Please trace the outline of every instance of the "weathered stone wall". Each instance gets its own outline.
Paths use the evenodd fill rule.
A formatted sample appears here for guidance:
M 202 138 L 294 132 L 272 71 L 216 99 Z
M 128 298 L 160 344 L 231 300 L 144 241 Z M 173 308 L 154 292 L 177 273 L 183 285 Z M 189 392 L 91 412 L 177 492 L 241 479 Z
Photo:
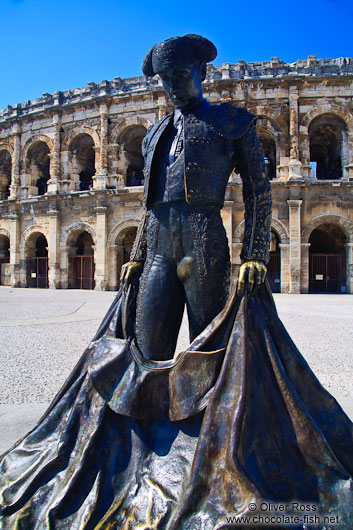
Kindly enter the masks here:
M 49 288 L 66 288 L 72 285 L 72 257 L 93 254 L 95 289 L 117 289 L 120 267 L 127 256 L 142 210 L 141 164 L 140 145 L 146 128 L 172 110 L 158 80 L 140 77 L 123 80 L 117 77 L 111 82 L 90 83 L 84 88 L 50 94 L 0 111 L 0 260 L 5 261 L 9 255 L 12 286 L 29 286 L 29 277 L 28 260 L 39 255 L 38 238 L 41 233 L 47 242 Z M 274 57 L 268 62 L 210 65 L 204 87 L 204 96 L 213 103 L 226 102 L 247 108 L 258 116 L 257 127 L 263 146 L 273 191 L 273 215 L 272 228 L 277 240 L 280 263 L 278 275 L 282 292 L 308 292 L 310 288 L 309 275 L 312 234 L 318 227 L 334 225 L 343 233 L 345 258 L 346 292 L 353 292 L 353 265 L 352 256 L 353 234 L 353 58 L 321 59 L 311 56 L 289 65 Z M 239 267 L 243 224 L 242 184 L 238 175 L 233 174 L 228 187 L 223 217 L 231 248 L 233 272 Z M 81 250 L 79 236 L 85 232 L 90 235 L 91 246 Z

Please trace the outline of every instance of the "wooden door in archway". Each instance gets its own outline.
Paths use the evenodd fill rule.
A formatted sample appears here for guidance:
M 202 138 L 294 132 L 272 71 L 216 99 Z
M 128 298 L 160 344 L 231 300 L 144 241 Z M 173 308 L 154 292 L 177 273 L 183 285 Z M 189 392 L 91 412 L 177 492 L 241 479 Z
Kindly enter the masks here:
M 95 270 L 94 261 L 94 257 L 89 255 L 79 255 L 71 257 L 71 267 L 70 267 L 72 275 L 71 282 L 71 287 L 75 289 L 85 289 L 90 290 L 94 289 L 95 282 L 94 281 L 94 274 Z
M 276 251 L 274 252 L 270 252 L 270 257 L 269 262 L 267 265 L 267 277 L 272 293 L 281 293 L 280 270 L 280 252 Z
M 346 292 L 345 263 L 345 254 L 310 254 L 310 293 L 336 293 L 338 294 Z
M 31 288 L 48 288 L 48 257 L 34 257 L 30 258 L 27 258 L 26 262 L 27 270 L 27 286 Z

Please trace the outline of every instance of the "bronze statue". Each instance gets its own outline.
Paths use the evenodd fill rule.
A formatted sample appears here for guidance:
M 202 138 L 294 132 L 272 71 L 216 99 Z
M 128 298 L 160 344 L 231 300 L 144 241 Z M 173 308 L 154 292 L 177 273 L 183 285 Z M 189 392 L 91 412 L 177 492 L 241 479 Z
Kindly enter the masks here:
M 0 458 L 0 517 L 3 530 L 190 530 L 253 529 L 265 526 L 293 530 L 330 529 L 351 530 L 353 517 L 353 425 L 332 396 L 322 387 L 291 340 L 278 317 L 264 274 L 268 253 L 270 213 L 270 186 L 263 170 L 263 156 L 254 128 L 254 117 L 245 110 L 226 105 L 211 105 L 202 98 L 201 83 L 206 71 L 205 63 L 216 57 L 214 45 L 200 36 L 190 35 L 171 39 L 152 48 L 143 65 L 146 76 L 158 72 L 177 110 L 150 128 L 144 141 L 146 210 L 129 263 L 124 267 L 121 288 L 92 342 L 36 427 Z M 228 299 L 229 254 L 220 214 L 228 178 L 233 168 L 240 172 L 243 180 L 246 225 L 239 280 Z M 173 356 L 184 301 L 187 305 L 192 343 L 185 351 Z
M 244 264 L 241 270 L 241 283 L 247 282 L 249 286 L 264 281 L 269 252 L 271 205 L 270 183 L 265 174 L 264 157 L 255 129 L 255 117 L 245 109 L 236 108 L 228 104 L 212 105 L 203 98 L 201 85 L 206 76 L 206 63 L 214 59 L 217 53 L 215 46 L 208 40 L 198 35 L 187 35 L 169 39 L 153 47 L 144 59 L 143 70 L 146 76 L 159 75 L 175 110 L 150 128 L 143 142 L 142 150 L 145 161 L 144 171 L 145 179 L 144 200 L 146 210 L 132 254 L 132 261 L 125 265 L 122 272 L 122 280 L 126 281 L 144 265 L 137 301 L 136 335 L 137 343 L 145 357 L 157 360 L 165 360 L 173 357 L 185 303 L 187 307 L 191 342 L 223 308 L 228 297 L 230 264 L 227 239 L 220 214 L 229 177 L 234 168 L 242 176 L 245 208 L 245 235 L 241 257 Z

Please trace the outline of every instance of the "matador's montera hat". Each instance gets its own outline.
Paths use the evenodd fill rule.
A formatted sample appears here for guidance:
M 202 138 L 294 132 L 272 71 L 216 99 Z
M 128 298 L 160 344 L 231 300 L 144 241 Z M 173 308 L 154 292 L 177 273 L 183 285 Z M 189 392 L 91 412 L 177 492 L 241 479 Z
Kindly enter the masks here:
M 186 34 L 188 35 L 173 37 L 153 46 L 147 54 L 143 62 L 142 68 L 143 72 L 146 76 L 151 77 L 162 71 L 179 66 L 181 67 L 191 65 L 198 61 L 203 62 L 209 62 L 214 60 L 217 55 L 217 50 L 213 43 L 204 37 L 194 34 Z

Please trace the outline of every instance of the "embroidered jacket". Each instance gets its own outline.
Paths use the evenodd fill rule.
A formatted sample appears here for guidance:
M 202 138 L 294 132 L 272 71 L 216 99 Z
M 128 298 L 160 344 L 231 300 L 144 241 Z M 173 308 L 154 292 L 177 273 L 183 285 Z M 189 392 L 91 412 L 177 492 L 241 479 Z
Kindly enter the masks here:
M 265 174 L 264 157 L 261 144 L 256 134 L 255 123 L 256 117 L 243 108 L 237 108 L 228 104 L 212 105 L 204 99 L 194 112 L 183 116 L 183 149 L 184 181 L 185 201 L 191 204 L 212 202 L 223 206 L 226 188 L 230 174 L 235 167 L 243 182 L 243 198 L 245 206 L 245 229 L 241 259 L 246 260 L 256 259 L 267 262 L 269 257 L 270 226 L 271 216 L 271 192 L 269 179 Z M 160 137 L 174 115 L 171 114 L 154 124 L 148 131 L 142 145 L 142 151 L 145 161 L 144 171 L 145 181 L 144 193 L 145 213 L 139 229 L 131 256 L 132 260 L 145 260 L 145 235 L 146 217 L 151 206 L 149 194 L 151 178 L 159 178 L 153 171 L 153 161 Z

